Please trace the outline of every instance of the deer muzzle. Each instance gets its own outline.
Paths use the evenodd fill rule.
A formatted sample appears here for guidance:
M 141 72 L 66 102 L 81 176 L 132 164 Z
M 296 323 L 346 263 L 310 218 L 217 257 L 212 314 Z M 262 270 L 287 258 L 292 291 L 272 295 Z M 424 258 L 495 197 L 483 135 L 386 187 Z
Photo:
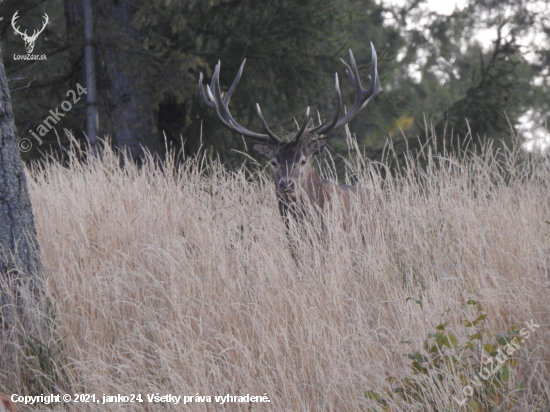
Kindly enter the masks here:
M 278 191 L 283 194 L 289 194 L 294 192 L 295 190 L 295 185 L 294 181 L 281 179 L 278 183 Z

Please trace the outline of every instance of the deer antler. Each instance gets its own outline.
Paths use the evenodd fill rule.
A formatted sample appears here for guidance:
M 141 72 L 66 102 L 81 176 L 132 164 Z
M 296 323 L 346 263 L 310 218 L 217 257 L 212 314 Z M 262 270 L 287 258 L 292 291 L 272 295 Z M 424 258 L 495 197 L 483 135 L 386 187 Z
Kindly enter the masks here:
M 302 125 L 293 139 L 297 144 L 305 132 L 311 134 L 321 135 L 348 124 L 371 100 L 382 91 L 379 81 L 377 69 L 377 55 L 374 47 L 371 42 L 372 60 L 371 78 L 368 90 L 362 87 L 356 63 L 352 51 L 349 50 L 351 66 L 342 60 L 349 78 L 356 90 L 356 96 L 354 104 L 344 116 L 339 119 L 342 108 L 342 98 L 339 83 L 338 73 L 335 77 L 335 86 L 337 101 L 337 106 L 335 116 L 329 124 L 322 124 L 311 129 L 306 130 L 309 119 L 309 107 L 307 108 Z M 199 92 L 204 103 L 215 111 L 216 115 L 222 124 L 230 130 L 259 141 L 273 145 L 278 145 L 283 143 L 282 139 L 270 130 L 258 103 L 257 111 L 266 134 L 262 134 L 250 131 L 237 123 L 230 113 L 228 106 L 230 98 L 241 78 L 246 58 L 241 65 L 236 77 L 227 94 L 223 97 L 219 84 L 220 62 L 216 65 L 213 75 L 211 84 L 207 86 L 207 95 L 203 88 L 203 74 L 200 72 L 199 83 Z
M 49 18 L 47 14 L 45 12 L 44 15 L 45 20 L 43 24 L 43 27 L 39 30 L 35 30 L 32 35 L 31 38 L 35 40 L 39 34 L 43 32 L 47 25 L 49 21 Z
M 32 35 L 31 36 L 27 35 L 27 29 L 23 32 L 22 32 L 18 29 L 20 28 L 15 26 L 15 21 L 19 18 L 18 14 L 18 10 L 16 12 L 12 18 L 12 25 L 15 31 L 20 35 L 27 41 L 31 41 L 31 42 L 37 39 L 38 35 L 43 32 L 49 21 L 49 17 L 45 12 L 44 14 L 45 22 L 44 20 L 43 27 L 39 30 L 34 30 Z
M 371 78 L 369 88 L 365 89 L 362 87 L 356 63 L 351 49 L 349 50 L 351 66 L 341 59 L 342 63 L 346 66 L 346 72 L 351 82 L 356 90 L 356 98 L 354 104 L 346 114 L 342 118 L 338 120 L 341 109 L 342 101 L 339 85 L 338 76 L 336 73 L 336 79 L 335 86 L 337 97 L 337 106 L 336 115 L 332 121 L 328 124 L 322 124 L 314 128 L 309 130 L 309 132 L 319 134 L 324 134 L 334 129 L 340 128 L 348 123 L 377 95 L 382 91 L 379 81 L 377 69 L 377 57 L 375 49 L 371 41 L 372 61 Z
M 282 140 L 268 128 L 259 106 L 257 104 L 257 110 L 265 130 L 267 134 L 262 134 L 251 131 L 238 124 L 232 116 L 228 107 L 229 101 L 239 82 L 243 71 L 246 59 L 242 63 L 235 79 L 227 94 L 223 97 L 222 95 L 219 83 L 219 77 L 221 62 L 216 65 L 210 85 L 207 85 L 207 95 L 205 95 L 203 87 L 203 75 L 201 71 L 199 78 L 199 89 L 200 95 L 204 103 L 215 111 L 216 115 L 222 124 L 224 126 L 230 130 L 238 133 L 258 141 L 274 145 L 282 144 Z
M 12 26 L 17 34 L 18 34 L 24 37 L 28 37 L 27 33 L 26 35 L 26 29 L 25 32 L 21 32 L 18 27 L 15 26 L 15 21 L 19 18 L 18 13 L 18 11 L 16 11 L 12 18 Z

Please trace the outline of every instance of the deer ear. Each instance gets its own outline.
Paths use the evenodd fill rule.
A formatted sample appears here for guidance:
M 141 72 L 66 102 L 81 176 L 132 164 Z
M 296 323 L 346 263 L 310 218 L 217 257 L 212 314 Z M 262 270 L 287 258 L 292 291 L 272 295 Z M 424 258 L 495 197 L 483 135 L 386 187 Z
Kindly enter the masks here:
M 318 139 L 314 140 L 308 144 L 305 150 L 307 156 L 313 156 L 319 154 L 327 144 L 328 142 L 328 138 L 321 138 L 323 139 Z
M 267 144 L 259 143 L 253 145 L 253 150 L 262 156 L 266 158 L 271 158 L 274 156 L 275 152 L 275 148 Z

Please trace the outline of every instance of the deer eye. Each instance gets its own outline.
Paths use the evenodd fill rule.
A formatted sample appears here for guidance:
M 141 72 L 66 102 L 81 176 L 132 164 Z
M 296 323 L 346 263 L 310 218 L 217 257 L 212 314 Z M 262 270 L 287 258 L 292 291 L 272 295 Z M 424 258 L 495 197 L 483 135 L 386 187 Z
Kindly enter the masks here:
M 269 163 L 273 168 L 277 168 L 278 165 L 276 159 L 271 159 L 269 162 Z
M 299 162 L 300 165 L 302 166 L 306 164 L 307 160 L 305 157 L 302 157 Z

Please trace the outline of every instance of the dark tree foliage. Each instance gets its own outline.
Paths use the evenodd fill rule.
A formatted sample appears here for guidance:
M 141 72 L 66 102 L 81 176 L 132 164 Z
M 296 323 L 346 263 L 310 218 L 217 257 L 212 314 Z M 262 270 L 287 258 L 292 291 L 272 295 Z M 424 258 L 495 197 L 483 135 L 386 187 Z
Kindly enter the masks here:
M 149 28 L 148 46 L 155 53 L 178 64 L 179 81 L 184 83 L 175 93 L 173 88 L 168 88 L 161 103 L 159 117 L 164 129 L 169 130 L 171 139 L 178 141 L 182 137 L 187 143 L 187 150 L 197 151 L 199 144 L 213 145 L 227 156 L 234 147 L 242 148 L 238 138 L 221 129 L 213 114 L 199 103 L 197 91 L 197 72 L 202 70 L 208 82 L 217 61 L 222 61 L 221 85 L 227 89 L 231 84 L 242 61 L 247 58 L 244 74 L 231 103 L 234 114 L 243 124 L 261 130 L 254 106 L 260 102 L 271 125 L 280 125 L 289 131 L 295 130 L 294 117 L 301 116 L 307 105 L 333 101 L 333 77 L 330 73 L 334 71 L 338 48 L 343 42 L 334 29 L 343 15 L 334 1 L 326 0 L 315 0 L 264 2 L 259 0 L 235 1 L 222 1 L 172 4 L 163 9 L 151 5 L 142 9 L 136 21 L 143 28 Z M 202 130 L 202 140 L 197 138 Z
M 525 79 L 521 79 L 517 69 L 523 62 L 515 46 L 508 44 L 497 44 L 490 56 L 484 57 L 480 50 L 476 63 L 472 69 L 473 84 L 467 89 L 465 95 L 452 104 L 437 123 L 434 130 L 438 136 L 453 134 L 464 137 L 471 133 L 474 141 L 485 136 L 507 139 L 511 136 L 508 132 L 510 128 L 507 118 L 517 119 L 520 109 L 525 103 L 525 96 L 520 92 L 528 87 Z M 448 127 L 452 127 L 452 131 L 446 134 Z
M 242 139 L 225 130 L 210 111 L 199 102 L 197 83 L 200 71 L 208 82 L 217 61 L 222 61 L 221 84 L 227 91 L 243 59 L 248 59 L 242 79 L 230 105 L 233 115 L 247 128 L 261 130 L 254 106 L 259 102 L 269 123 L 278 133 L 293 132 L 307 105 L 324 120 L 334 111 L 334 71 L 339 73 L 345 104 L 350 105 L 354 94 L 339 58 L 347 59 L 347 48 L 352 48 L 365 83 L 369 80 L 371 40 L 378 51 L 380 80 L 384 91 L 349 126 L 371 158 L 379 156 L 386 140 L 391 137 L 398 152 L 424 143 L 433 129 L 439 137 L 462 143 L 466 137 L 473 144 L 487 138 L 507 141 L 510 123 L 518 128 L 520 116 L 528 110 L 542 122 L 548 110 L 548 76 L 550 24 L 542 6 L 550 1 L 527 2 L 519 0 L 470 0 L 466 8 L 445 16 L 425 10 L 425 0 L 410 0 L 402 8 L 369 0 L 310 0 L 266 2 L 258 0 L 103 1 L 95 3 L 95 39 L 101 135 L 108 134 L 115 144 L 129 144 L 133 140 L 161 154 L 166 146 L 177 149 L 184 147 L 187 154 L 209 147 L 235 166 L 244 160 L 231 149 L 244 150 Z M 82 8 L 79 0 L 5 0 L 0 3 L 0 28 L 5 56 L 23 52 L 22 40 L 12 31 L 10 18 L 17 9 L 26 28 L 35 29 L 46 11 L 51 21 L 37 42 L 37 50 L 48 55 L 46 62 L 5 61 L 20 136 L 24 137 L 66 98 L 65 93 L 84 82 Z M 34 150 L 66 144 L 63 128 L 71 129 L 80 138 L 85 127 L 85 106 L 78 103 Z M 480 45 L 475 34 L 488 29 L 498 34 L 491 45 Z M 346 150 L 339 139 L 332 139 L 335 149 Z M 411 138 L 406 144 L 403 135 Z

